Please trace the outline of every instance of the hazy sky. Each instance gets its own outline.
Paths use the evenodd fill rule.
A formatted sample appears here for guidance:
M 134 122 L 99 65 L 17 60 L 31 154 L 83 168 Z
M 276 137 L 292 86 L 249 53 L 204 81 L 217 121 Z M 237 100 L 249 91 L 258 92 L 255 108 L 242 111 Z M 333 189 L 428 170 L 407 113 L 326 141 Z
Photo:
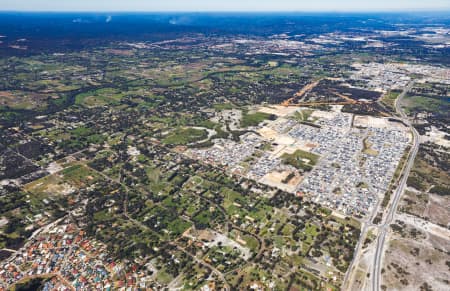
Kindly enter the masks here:
M 0 0 L 0 10 L 52 11 L 393 11 L 432 10 L 437 11 L 445 9 L 450 11 L 450 0 Z

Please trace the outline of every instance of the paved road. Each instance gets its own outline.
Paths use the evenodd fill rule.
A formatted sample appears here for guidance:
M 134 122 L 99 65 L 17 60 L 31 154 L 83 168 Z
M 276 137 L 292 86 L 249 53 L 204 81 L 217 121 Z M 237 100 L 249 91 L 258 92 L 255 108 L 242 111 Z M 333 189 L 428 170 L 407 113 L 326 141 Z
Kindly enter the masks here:
M 378 211 L 381 201 L 378 202 L 371 215 L 363 224 L 360 237 L 356 246 L 353 259 L 350 264 L 345 275 L 342 286 L 345 288 L 351 285 L 352 278 L 355 272 L 354 268 L 360 258 L 362 246 L 362 241 L 364 240 L 369 227 L 373 226 L 372 222 Z M 396 98 L 395 107 L 397 112 L 402 118 L 406 124 L 410 124 L 406 120 L 407 116 L 401 109 L 400 104 L 401 99 L 410 91 L 414 83 L 410 82 L 404 89 L 397 99 Z M 380 246 L 384 244 L 385 234 L 381 234 L 378 236 L 377 247 L 377 251 L 379 249 L 381 254 Z M 400 193 L 398 188 L 396 193 L 400 197 Z M 386 224 L 380 227 L 380 229 L 386 227 Z M 410 159 L 411 163 L 414 161 L 414 158 Z M 404 180 L 406 184 L 407 174 Z M 378 290 L 378 288 L 373 288 L 373 290 Z M 415 129 L 410 126 L 413 130 Z M 383 237 L 380 239 L 381 235 Z M 391 205 L 394 206 L 394 203 Z M 399 197 L 397 198 L 399 201 Z M 406 172 L 406 166 L 405 169 Z M 395 213 L 395 211 L 392 212 Z
M 395 102 L 395 107 L 396 111 L 403 119 L 407 119 L 408 117 L 401 107 L 401 101 L 412 88 L 414 84 L 414 82 L 410 82 L 407 86 L 397 98 Z
M 415 128 L 410 124 L 405 113 L 402 110 L 400 106 L 401 100 L 407 93 L 412 88 L 413 84 L 411 82 L 399 96 L 395 104 L 397 111 L 404 121 L 410 128 L 413 135 L 413 143 L 407 164 L 402 174 L 401 180 L 399 181 L 399 185 L 394 193 L 393 199 L 387 212 L 384 223 L 380 227 L 380 231 L 378 236 L 374 261 L 372 276 L 372 291 L 380 290 L 380 281 L 383 251 L 389 226 L 393 220 L 401 197 L 406 187 L 407 179 L 412 168 L 419 148 L 419 135 Z
M 373 226 L 372 222 L 375 217 L 377 213 L 378 207 L 381 201 L 379 201 L 368 219 L 362 223 L 363 226 L 360 235 L 360 237 L 355 247 L 354 255 L 352 260 L 349 265 L 345 274 L 342 285 L 342 288 L 347 288 L 352 285 L 350 284 L 352 283 L 355 272 L 354 268 L 357 268 L 360 257 L 363 244 L 363 240 L 365 240 L 369 227 Z

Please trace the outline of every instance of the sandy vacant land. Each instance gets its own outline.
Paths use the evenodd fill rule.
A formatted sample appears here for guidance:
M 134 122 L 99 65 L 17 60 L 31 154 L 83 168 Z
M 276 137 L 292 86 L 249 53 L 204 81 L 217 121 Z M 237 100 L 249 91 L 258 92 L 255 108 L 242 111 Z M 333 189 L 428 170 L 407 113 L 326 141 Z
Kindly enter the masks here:
M 414 189 L 410 189 L 406 191 L 400 205 L 400 210 L 403 212 L 415 215 L 429 220 L 429 221 L 437 224 L 446 226 L 450 224 L 450 197 L 429 193 L 425 193 L 418 191 Z
M 432 126 L 431 127 L 431 131 L 426 132 L 425 136 L 421 136 L 422 140 L 432 142 L 438 145 L 448 148 L 450 148 L 450 140 L 446 139 L 446 133 L 437 129 L 436 127 Z
M 311 115 L 312 118 L 323 119 L 332 119 L 338 115 L 338 112 L 329 111 L 325 111 L 315 110 Z
M 261 136 L 272 141 L 277 144 L 273 148 L 272 152 L 274 156 L 279 157 L 286 153 L 291 154 L 300 149 L 301 150 L 310 152 L 313 149 L 319 145 L 304 141 L 298 141 L 291 137 L 285 134 L 281 134 L 269 127 L 264 127 L 260 129 L 259 128 L 258 132 Z
M 67 195 L 71 193 L 76 190 L 76 189 L 69 184 L 64 182 L 62 178 L 55 174 L 56 175 L 51 175 L 38 180 L 34 182 L 30 183 L 25 186 L 26 191 L 33 193 L 42 193 L 53 196 L 54 195 Z
M 354 121 L 353 123 L 355 127 L 365 127 L 386 128 L 394 128 L 408 130 L 408 128 L 398 122 L 392 122 L 387 119 L 389 118 L 382 118 L 370 116 L 355 116 Z
M 293 114 L 296 111 L 300 110 L 302 108 L 290 106 L 273 105 L 269 107 L 261 107 L 257 110 L 260 112 L 276 115 L 282 117 L 288 116 Z
M 442 228 L 436 227 L 426 221 L 418 222 L 418 218 L 411 218 L 410 216 L 400 215 L 394 224 L 394 228 L 390 234 L 386 252 L 383 259 L 382 278 L 382 290 L 449 290 L 450 278 L 450 257 L 449 253 L 450 249 L 450 244 L 448 241 L 448 231 Z M 414 226 L 409 223 L 414 221 Z
M 294 172 L 295 176 L 290 179 L 287 183 L 284 183 L 284 181 L 292 172 L 293 171 L 289 171 L 285 170 L 287 171 L 273 171 L 265 175 L 261 180 L 261 182 L 272 186 L 277 187 L 286 191 L 292 192 L 295 191 L 296 187 L 302 180 L 302 176 L 297 173 Z
M 278 134 L 279 136 L 278 132 L 268 127 L 264 127 L 262 128 L 257 130 L 259 134 L 265 138 L 272 140 L 277 140 Z M 292 141 L 291 143 L 293 143 Z

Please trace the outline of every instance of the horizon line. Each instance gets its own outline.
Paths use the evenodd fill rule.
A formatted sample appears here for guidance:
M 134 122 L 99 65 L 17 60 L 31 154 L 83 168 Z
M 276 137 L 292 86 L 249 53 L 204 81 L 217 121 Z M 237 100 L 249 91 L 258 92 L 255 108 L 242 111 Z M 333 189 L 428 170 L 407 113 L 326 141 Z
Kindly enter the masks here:
M 248 14 L 265 13 L 272 13 L 276 14 L 283 13 L 384 13 L 388 14 L 401 13 L 443 13 L 450 12 L 450 7 L 444 7 L 446 8 L 420 9 L 405 9 L 373 10 L 194 10 L 123 10 L 0 10 L 0 13 L 244 13 Z

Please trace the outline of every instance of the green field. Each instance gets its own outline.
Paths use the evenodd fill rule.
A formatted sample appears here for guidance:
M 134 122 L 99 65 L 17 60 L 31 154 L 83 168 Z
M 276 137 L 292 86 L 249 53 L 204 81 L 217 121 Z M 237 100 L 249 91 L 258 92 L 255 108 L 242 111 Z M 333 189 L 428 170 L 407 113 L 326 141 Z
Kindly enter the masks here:
M 100 180 L 100 175 L 96 172 L 90 168 L 84 165 L 79 164 L 65 169 L 62 172 L 65 181 L 69 182 L 70 184 L 75 185 L 79 187 L 87 185 L 91 185 Z
M 207 131 L 205 130 L 196 129 L 192 128 L 178 128 L 173 131 L 163 138 L 162 142 L 165 144 L 170 145 L 185 145 L 206 139 L 208 136 Z
M 301 150 L 297 150 L 292 154 L 288 154 L 286 153 L 282 155 L 282 159 L 284 163 L 295 167 L 295 168 L 307 171 L 310 171 L 317 162 L 319 158 L 319 156 L 312 153 Z
M 402 100 L 402 105 L 406 110 L 407 113 L 410 114 L 414 112 L 426 111 L 427 112 L 436 112 L 445 113 L 450 111 L 450 98 L 448 97 L 433 98 L 424 96 L 408 96 Z
M 394 112 L 395 110 L 395 103 L 400 93 L 399 91 L 391 91 L 387 93 L 382 97 L 381 102 Z
M 89 107 L 93 107 L 106 105 L 110 104 L 113 105 L 117 105 L 124 96 L 124 94 L 120 92 L 116 89 L 110 88 L 104 88 L 92 91 L 91 91 L 77 95 L 75 99 L 75 104 L 84 106 Z
M 295 113 L 293 117 L 294 119 L 299 121 L 302 122 L 302 121 L 304 122 L 308 121 L 309 117 L 311 116 L 314 111 L 315 110 L 305 109 L 295 112 Z
M 231 103 L 220 103 L 218 104 L 214 104 L 213 107 L 216 111 L 229 110 L 233 109 L 234 107 L 235 106 Z
M 266 120 L 274 118 L 273 117 L 273 115 L 261 112 L 258 112 L 250 114 L 246 112 L 243 112 L 243 114 L 241 122 L 241 127 L 245 128 L 246 127 L 252 126 L 256 126 L 260 123 Z

